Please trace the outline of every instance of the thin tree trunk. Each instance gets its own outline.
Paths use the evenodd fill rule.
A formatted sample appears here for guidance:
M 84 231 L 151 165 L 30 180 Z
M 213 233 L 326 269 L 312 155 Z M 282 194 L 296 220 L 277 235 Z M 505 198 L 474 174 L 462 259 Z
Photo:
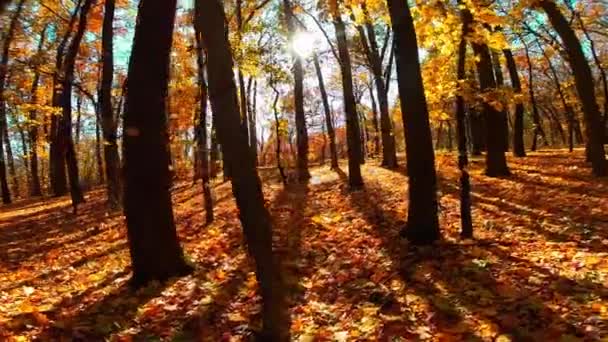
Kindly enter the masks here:
M 373 91 L 373 88 L 370 84 L 369 89 L 373 118 L 372 116 L 372 124 L 374 128 L 374 154 L 378 154 L 380 150 L 380 135 L 378 121 L 378 111 Z
M 279 271 L 278 264 L 272 253 L 272 229 L 269 213 L 265 207 L 261 185 L 248 144 L 247 136 L 239 129 L 239 120 L 236 87 L 233 80 L 232 54 L 227 34 L 223 4 L 216 0 L 198 0 L 196 5 L 200 6 L 202 39 L 208 53 L 208 67 L 209 93 L 218 135 L 228 161 L 231 166 L 233 193 L 236 199 L 240 217 L 250 254 L 255 258 L 256 273 L 262 296 L 262 311 L 263 339 L 270 341 L 289 341 L 289 336 L 284 303 L 285 303 L 283 282 Z
M 336 10 L 333 14 L 333 23 L 336 33 L 342 79 L 346 123 L 348 154 L 349 180 L 349 185 L 351 189 L 358 189 L 363 187 L 363 180 L 361 176 L 360 162 L 361 156 L 361 141 L 359 135 L 360 130 L 353 89 L 352 70 L 345 25 L 340 15 L 337 11 L 337 5 Z
M 64 118 L 57 115 L 52 115 L 51 119 L 49 137 L 50 142 L 49 157 L 49 177 L 52 195 L 56 197 L 65 195 L 68 191 L 66 179 L 65 156 L 65 145 L 64 138 L 62 133 L 65 129 L 62 124 Z M 64 53 L 76 23 L 82 4 L 84 0 L 78 0 L 72 14 L 66 30 L 58 45 L 55 61 L 55 72 L 53 76 L 53 86 L 52 105 L 55 107 L 62 107 L 65 100 L 63 87 L 65 83 L 64 60 Z
M 604 129 L 598 105 L 596 99 L 592 73 L 579 41 L 575 33 L 570 26 L 568 22 L 554 2 L 549 0 L 542 0 L 539 4 L 548 16 L 550 22 L 563 41 L 575 79 L 575 85 L 582 105 L 585 122 L 585 127 L 588 144 L 589 155 L 592 164 L 593 174 L 598 177 L 608 175 L 608 164 L 606 160 L 603 142 Z
M 153 280 L 165 280 L 176 275 L 185 275 L 193 270 L 186 264 L 176 232 L 170 193 L 171 182 L 170 177 L 166 115 L 168 87 L 170 53 L 177 0 L 165 1 L 144 1 L 140 2 L 129 68 L 125 111 L 124 116 L 124 149 L 125 157 L 124 168 L 125 182 L 124 207 L 133 273 L 133 285 L 138 286 L 144 285 Z
M 110 208 L 120 208 L 122 199 L 120 172 L 120 159 L 118 151 L 117 136 L 117 130 L 118 124 L 117 119 L 112 109 L 112 91 L 114 67 L 113 42 L 114 33 L 113 27 L 115 8 L 115 0 L 105 0 L 104 7 L 104 16 L 102 32 L 102 77 L 99 98 L 99 106 L 101 118 L 101 125 L 103 132 L 103 151 L 105 162 L 105 171 L 107 198 L 107 203 Z
M 101 136 L 101 124 L 99 119 L 99 115 L 96 115 L 96 127 L 95 136 L 96 140 L 95 153 L 97 167 L 98 177 L 98 184 L 103 184 L 105 180 L 104 175 L 104 162 L 102 157 Z
M 80 186 L 78 166 L 77 158 L 72 135 L 72 85 L 76 60 L 78 54 L 80 43 L 86 30 L 88 14 L 94 0 L 85 0 L 80 10 L 79 19 L 77 30 L 69 46 L 65 59 L 65 68 L 63 76 L 61 98 L 62 116 L 59 122 L 58 138 L 60 142 L 60 152 L 62 155 L 62 163 L 67 164 L 68 177 L 70 186 L 70 192 L 73 208 L 76 213 L 78 203 L 84 202 L 84 197 Z
M 405 1 L 397 0 L 387 0 L 393 29 L 395 44 L 395 58 L 405 139 L 409 193 L 407 228 L 401 232 L 414 244 L 429 244 L 439 239 L 440 235 L 438 218 L 437 185 L 432 136 L 419 59 L 416 33 L 411 13 L 408 5 Z
M 251 105 L 249 113 L 249 129 L 250 131 L 249 133 L 250 147 L 257 167 L 258 159 L 258 153 L 257 130 L 257 117 L 256 119 L 257 113 L 257 78 L 253 83 L 253 96 L 250 96 L 249 98 Z
M 202 26 L 201 22 L 202 18 L 200 11 L 200 6 L 196 6 L 195 9 L 194 23 L 196 42 L 198 77 L 200 92 L 200 108 L 198 116 L 199 122 L 196 129 L 197 133 L 198 157 L 200 165 L 203 193 L 204 206 L 205 210 L 206 224 L 212 223 L 214 219 L 213 208 L 213 202 L 210 183 L 209 170 L 209 161 L 207 127 L 207 110 L 208 90 L 205 75 L 205 63 L 204 58 L 205 54 L 202 39 Z
M 524 106 L 520 99 L 516 103 L 513 130 L 513 152 L 516 157 L 525 157 L 526 155 L 524 141 Z M 504 49 L 503 51 L 507 64 L 512 86 L 516 94 L 521 94 L 521 84 L 515 61 L 511 49 Z
M 39 124 L 37 121 L 37 114 L 36 110 L 31 110 L 29 113 L 29 119 L 31 123 L 29 129 L 30 152 L 29 159 L 31 183 L 30 194 L 32 197 L 41 196 L 42 194 L 40 177 L 39 176 L 38 140 Z M 36 68 L 30 92 L 31 96 L 31 104 L 37 104 L 38 98 L 38 94 L 37 94 L 40 81 L 40 72 Z M 46 31 L 48 26 L 45 25 L 40 34 L 37 52 L 40 54 L 44 46 L 46 39 Z
M 377 92 L 380 112 L 380 122 L 383 152 L 382 166 L 393 169 L 398 166 L 396 155 L 396 151 L 395 138 L 393 132 L 393 126 L 390 118 L 388 104 L 388 92 L 386 88 L 386 84 L 383 78 L 382 63 L 375 33 L 374 28 L 371 22 L 364 1 L 362 4 L 362 10 L 365 17 L 365 25 L 367 36 L 361 26 L 357 26 L 362 44 L 371 68 L 372 73 Z M 369 44 L 366 42 L 369 38 Z M 386 82 L 390 81 L 387 78 Z
M 274 79 L 270 85 L 274 91 L 275 95 L 273 103 L 273 110 L 275 122 L 275 126 L 276 146 L 275 154 L 277 166 L 284 187 L 287 186 L 287 178 L 283 167 L 281 161 L 281 142 L 280 123 L 278 115 L 278 109 L 277 105 L 279 98 L 280 94 L 274 84 Z
M 325 118 L 325 123 L 329 140 L 331 163 L 331 168 L 336 170 L 339 166 L 338 161 L 336 143 L 336 139 L 334 127 L 332 121 L 331 114 L 331 110 L 328 99 L 327 94 L 324 83 L 323 75 L 320 66 L 317 55 L 313 53 L 313 61 L 315 68 L 318 80 L 319 88 L 321 95 L 324 110 Z
M 465 127 L 465 103 L 462 95 L 458 95 L 456 101 L 457 106 L 456 111 L 456 118 L 458 141 L 458 164 L 460 172 L 460 203 L 461 225 L 461 238 L 473 238 L 473 231 L 471 209 L 471 203 L 470 194 L 471 190 L 470 179 L 468 171 L 468 166 L 467 145 Z M 465 13 L 461 13 L 462 23 L 462 28 L 461 39 L 459 45 L 457 65 L 457 77 L 458 81 L 465 81 L 466 54 L 467 44 L 466 37 L 470 29 L 469 28 L 471 24 L 470 19 Z
M 309 149 L 308 138 L 304 108 L 303 82 L 304 76 L 304 71 L 302 65 L 302 58 L 296 52 L 292 52 L 293 63 L 294 89 L 294 97 L 295 119 L 296 129 L 297 151 L 297 158 L 296 167 L 299 181 L 304 182 L 311 178 L 308 167 L 308 153 Z M 293 12 L 292 5 L 289 0 L 283 0 L 283 4 L 289 32 L 292 36 L 296 34 L 296 25 Z
M 78 146 L 80 142 L 81 129 L 82 109 L 82 96 L 80 92 L 77 92 L 76 98 L 77 116 L 76 120 L 75 137 L 75 145 Z
M 528 75 L 529 77 L 528 84 L 530 100 L 532 108 L 532 115 L 534 126 L 533 133 L 531 150 L 536 151 L 538 135 L 542 135 L 544 140 L 544 131 L 542 131 L 542 127 L 540 125 L 540 119 L 538 109 L 538 107 L 535 96 L 534 85 L 533 70 L 529 52 L 529 48 L 525 40 L 521 39 L 525 51 L 528 68 Z
M 18 197 L 20 196 L 20 190 L 19 181 L 17 176 L 16 171 L 14 160 L 14 156 L 12 151 L 12 147 L 10 141 L 8 126 L 6 124 L 3 132 L 3 136 L 4 144 L 6 148 L 6 155 L 8 166 L 9 172 L 12 182 L 12 191 L 15 196 Z
M 7 33 L 3 38 L 3 45 L 2 54 L 0 58 L 0 138 L 4 137 L 7 133 L 8 128 L 6 114 L 6 108 L 5 89 L 7 81 L 8 68 L 10 57 L 10 46 L 14 37 L 16 28 L 21 16 L 22 11 L 26 0 L 20 0 L 18 3 L 13 16 L 10 21 Z M 5 146 L 4 139 L 0 139 L 0 185 L 2 192 L 2 199 L 4 204 L 8 204 L 11 203 L 11 197 L 6 174 L 7 173 L 5 159 L 5 147 L 8 152 L 9 146 Z M 5 6 L 0 6 L 2 10 Z

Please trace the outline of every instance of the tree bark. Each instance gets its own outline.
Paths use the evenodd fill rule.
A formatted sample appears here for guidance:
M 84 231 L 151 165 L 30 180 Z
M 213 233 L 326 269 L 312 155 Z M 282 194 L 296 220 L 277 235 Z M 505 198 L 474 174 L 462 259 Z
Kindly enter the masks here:
M 249 142 L 252 154 L 257 167 L 258 162 L 258 158 L 257 125 L 256 120 L 257 122 L 257 80 L 253 80 L 253 96 L 248 96 L 249 101 L 251 105 L 249 113 Z
M 4 144 L 6 148 L 6 158 L 8 166 L 9 172 L 12 182 L 12 192 L 16 197 L 20 197 L 20 190 L 19 181 L 16 172 L 13 153 L 9 135 L 8 125 L 5 122 L 4 126 L 5 128 L 3 131 L 3 136 Z
M 61 99 L 62 115 L 59 121 L 58 133 L 59 149 L 63 165 L 67 164 L 68 177 L 72 204 L 75 211 L 78 204 L 84 202 L 84 197 L 80 186 L 78 164 L 72 133 L 72 85 L 74 77 L 74 72 L 76 60 L 79 51 L 80 43 L 86 30 L 88 14 L 94 0 L 85 0 L 80 9 L 79 19 L 76 32 L 70 43 L 65 59 L 65 68 L 63 73 Z
M 4 94 L 7 81 L 8 67 L 10 56 L 10 46 L 14 37 L 15 33 L 25 2 L 25 0 L 20 0 L 17 5 L 15 12 L 10 21 L 7 33 L 4 37 L 2 52 L 0 59 L 0 187 L 2 191 L 2 199 L 4 204 L 8 204 L 12 202 L 7 179 L 7 175 L 5 155 L 5 147 L 7 151 L 10 146 L 5 146 L 4 139 L 2 139 L 6 133 L 8 129 L 6 114 L 6 101 Z M 0 6 L 3 11 L 4 6 Z
M 456 99 L 456 120 L 458 140 L 458 164 L 460 172 L 460 203 L 461 225 L 461 238 L 473 238 L 473 231 L 471 209 L 471 203 L 470 194 L 471 190 L 470 179 L 468 171 L 468 166 L 467 145 L 465 127 L 465 103 L 462 95 L 458 95 Z M 465 79 L 466 54 L 467 44 L 466 37 L 470 30 L 471 23 L 466 15 L 462 13 L 462 35 L 459 45 L 457 65 L 457 79 L 460 81 Z
M 502 125 L 501 132 L 503 135 L 502 140 L 503 148 L 505 152 L 509 151 L 509 127 L 508 123 L 509 119 L 508 107 L 504 101 L 500 101 L 503 103 L 503 108 L 500 112 L 502 121 Z M 494 71 L 494 75 L 496 80 L 496 85 L 497 89 L 504 86 L 504 79 L 502 71 L 502 67 L 500 61 L 500 56 L 496 50 L 490 50 L 491 54 L 491 60 Z
M 196 6 L 195 9 L 194 23 L 196 42 L 199 89 L 200 93 L 200 104 L 198 117 L 199 121 L 198 126 L 195 130 L 197 137 L 198 157 L 200 165 L 201 176 L 203 191 L 203 197 L 205 212 L 206 224 L 212 223 L 214 219 L 213 206 L 209 173 L 209 161 L 207 127 L 207 109 L 208 91 L 205 73 L 205 63 L 204 58 L 205 54 L 202 41 L 202 23 L 201 25 L 202 16 L 200 12 L 200 6 Z
M 527 62 L 528 66 L 528 71 L 529 79 L 528 81 L 529 93 L 532 109 L 532 117 L 534 125 L 531 150 L 536 152 L 537 146 L 537 140 L 540 135 L 546 142 L 546 137 L 541 125 L 537 102 L 535 96 L 534 86 L 533 69 L 530 57 L 529 50 L 527 43 L 522 38 L 521 40 L 524 47 Z
M 430 244 L 440 238 L 437 201 L 437 184 L 432 137 L 418 53 L 417 39 L 412 17 L 407 2 L 399 0 L 388 0 L 389 11 L 392 24 L 395 42 L 395 62 L 397 69 L 398 84 L 405 139 L 407 159 L 407 169 L 409 189 L 408 216 L 407 228 L 401 232 L 414 244 Z
M 287 186 L 287 178 L 283 167 L 281 161 L 281 142 L 280 123 L 278 113 L 278 108 L 277 104 L 280 96 L 279 90 L 275 87 L 274 80 L 272 80 L 270 85 L 275 93 L 273 104 L 273 110 L 275 122 L 275 128 L 276 144 L 275 155 L 277 166 L 284 187 Z
M 336 169 L 339 167 L 337 153 L 335 132 L 331 116 L 331 111 L 329 103 L 322 73 L 317 55 L 313 52 L 313 61 L 317 77 L 323 105 L 325 117 L 325 124 L 328 136 L 329 136 L 330 156 L 331 160 L 331 168 Z
M 50 142 L 49 155 L 49 176 L 52 194 L 56 197 L 65 195 L 68 191 L 66 179 L 65 156 L 65 145 L 62 132 L 66 131 L 64 125 L 61 124 L 66 121 L 54 114 L 51 118 L 49 137 Z M 55 107 L 62 107 L 65 100 L 63 87 L 65 83 L 64 60 L 64 53 L 75 24 L 76 24 L 83 0 L 78 0 L 75 7 L 65 32 L 58 45 L 55 61 L 55 72 L 53 76 L 53 86 L 52 105 Z
M 302 59 L 294 50 L 291 53 L 293 59 L 294 93 L 295 122 L 296 126 L 297 158 L 296 166 L 299 182 L 305 182 L 311 177 L 308 169 L 308 153 L 309 149 L 308 142 L 308 136 L 304 108 L 303 82 L 304 72 L 302 65 Z M 296 33 L 296 25 L 291 4 L 289 0 L 283 0 L 283 4 L 289 33 L 293 37 Z
M 129 65 L 127 90 L 124 118 L 124 148 L 125 158 L 124 167 L 125 181 L 124 206 L 133 273 L 132 281 L 135 286 L 141 286 L 153 280 L 165 280 L 173 276 L 188 274 L 192 268 L 186 264 L 176 233 L 170 193 L 169 153 L 167 147 L 168 138 L 166 119 L 170 53 L 177 0 L 157 1 L 144 0 L 140 2 L 131 58 Z
M 525 157 L 526 155 L 524 141 L 524 106 L 521 101 L 517 101 L 515 109 L 513 132 L 513 152 L 516 157 Z M 511 49 L 504 49 L 503 51 L 507 64 L 512 86 L 516 94 L 521 94 L 521 84 L 515 61 Z
M 375 32 L 366 9 L 365 3 L 363 3 L 362 8 L 365 18 L 365 27 L 367 34 L 367 38 L 361 26 L 359 29 L 359 33 L 368 61 L 370 65 L 377 93 L 380 112 L 380 123 L 381 131 L 383 156 L 381 165 L 391 169 L 397 168 L 398 164 L 396 154 L 396 148 L 392 122 L 389 114 L 388 97 L 388 92 L 385 81 L 383 78 L 382 63 L 378 46 Z M 369 39 L 369 46 L 366 40 Z M 387 79 L 386 82 L 391 81 Z
M 107 198 L 107 203 L 110 208 L 119 208 L 121 205 L 122 197 L 120 173 L 120 160 L 118 152 L 117 137 L 116 133 L 118 125 L 112 107 L 112 91 L 114 67 L 113 44 L 113 25 L 115 9 L 115 0 L 105 0 L 104 9 L 104 15 L 102 31 L 102 75 L 99 99 L 99 103 L 101 119 L 101 124 L 103 132 L 103 151 L 105 162 L 105 171 Z
M 598 105 L 596 99 L 592 73 L 579 41 L 575 33 L 555 3 L 550 0 L 542 0 L 539 4 L 548 16 L 550 22 L 561 38 L 566 48 L 572 70 L 574 75 L 576 88 L 582 105 L 585 122 L 585 128 L 589 149 L 589 155 L 592 165 L 593 174 L 598 177 L 608 175 L 608 164 L 606 160 L 603 142 L 604 130 L 602 126 L 602 121 Z
M 223 4 L 216 0 L 199 0 L 195 3 L 200 7 L 203 43 L 207 51 L 207 66 L 209 86 L 209 95 L 219 140 L 224 150 L 227 161 L 231 167 L 232 187 L 239 210 L 239 214 L 250 254 L 254 257 L 256 265 L 256 274 L 260 287 L 262 298 L 263 339 L 271 341 L 289 341 L 288 326 L 284 312 L 284 289 L 278 266 L 272 251 L 272 232 L 269 214 L 264 205 L 264 199 L 259 178 L 249 149 L 247 136 L 239 128 L 239 116 L 236 87 L 233 76 L 232 54 L 226 31 Z
M 360 130 L 353 88 L 352 70 L 345 25 L 340 15 L 337 11 L 333 15 L 333 23 L 336 33 L 342 79 L 346 125 L 347 145 L 349 176 L 349 185 L 352 190 L 358 189 L 363 187 L 363 180 L 361 175 L 360 162 L 362 153 L 361 142 L 359 134 Z

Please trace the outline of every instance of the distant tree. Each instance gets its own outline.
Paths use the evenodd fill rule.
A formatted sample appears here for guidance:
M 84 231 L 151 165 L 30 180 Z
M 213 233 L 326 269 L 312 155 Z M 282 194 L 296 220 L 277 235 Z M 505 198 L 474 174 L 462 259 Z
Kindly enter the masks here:
M 170 193 L 169 158 L 167 144 L 166 119 L 170 52 L 177 0 L 157 1 L 144 0 L 140 3 L 128 74 L 128 80 L 124 119 L 124 167 L 125 181 L 124 206 L 133 272 L 133 284 L 138 287 L 154 280 L 165 280 L 173 276 L 188 274 L 192 269 L 186 264 L 176 233 Z
M 515 109 L 513 131 L 513 154 L 518 157 L 523 157 L 526 155 L 524 143 L 524 106 L 521 101 L 517 101 Z M 521 94 L 521 84 L 517 68 L 511 49 L 504 49 L 503 51 L 507 64 L 507 68 L 510 76 L 512 87 L 517 94 Z
M 327 133 L 329 137 L 330 154 L 331 162 L 331 168 L 336 170 L 339 166 L 338 161 L 336 143 L 336 139 L 334 127 L 332 120 L 331 111 L 325 86 L 323 75 L 318 58 L 315 52 L 313 55 L 313 61 L 315 68 L 317 76 L 319 89 L 323 105 L 324 111 L 325 116 L 324 116 Z

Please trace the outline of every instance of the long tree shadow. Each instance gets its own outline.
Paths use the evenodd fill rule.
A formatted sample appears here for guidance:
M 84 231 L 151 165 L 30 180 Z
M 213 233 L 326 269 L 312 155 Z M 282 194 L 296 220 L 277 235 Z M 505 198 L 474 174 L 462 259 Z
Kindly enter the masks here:
M 275 253 L 279 257 L 287 297 L 285 302 L 289 308 L 293 308 L 303 301 L 305 289 L 300 286 L 300 279 L 307 276 L 312 272 L 312 268 L 307 265 L 302 255 L 302 237 L 307 234 L 310 227 L 310 220 L 305 214 L 308 204 L 308 198 L 309 188 L 308 184 L 295 183 L 283 188 L 275 197 L 271 205 L 271 213 L 273 218 L 274 234 L 279 237 L 280 246 L 275 249 Z M 282 310 L 288 316 L 285 321 L 287 326 L 285 328 L 288 332 L 291 325 L 291 316 L 287 307 Z
M 400 275 L 419 295 L 428 297 L 431 302 L 437 301 L 436 294 L 442 292 L 444 297 L 451 299 L 454 305 L 475 313 L 479 320 L 492 323 L 500 333 L 511 334 L 519 340 L 550 340 L 565 334 L 586 337 L 591 337 L 578 326 L 564 319 L 561 314 L 547 306 L 549 293 L 544 291 L 547 284 L 560 283 L 574 283 L 598 293 L 603 293 L 599 284 L 584 284 L 549 272 L 521 259 L 518 269 L 525 268 L 531 273 L 544 273 L 545 278 L 539 281 L 530 282 L 527 278 L 519 279 L 514 275 L 505 275 L 504 271 L 509 269 L 508 252 L 500 254 L 493 250 L 489 251 L 476 246 L 458 245 L 442 243 L 431 249 L 410 247 L 399 242 L 398 227 L 402 226 L 402 219 L 384 208 L 394 206 L 394 203 L 382 203 L 392 196 L 377 184 L 368 181 L 366 192 L 351 194 L 351 202 L 375 229 L 372 230 L 383 243 L 395 269 Z M 439 305 L 434 306 L 440 311 L 447 311 Z M 495 258 L 490 261 L 485 259 L 491 257 Z M 374 200 L 370 201 L 372 195 Z

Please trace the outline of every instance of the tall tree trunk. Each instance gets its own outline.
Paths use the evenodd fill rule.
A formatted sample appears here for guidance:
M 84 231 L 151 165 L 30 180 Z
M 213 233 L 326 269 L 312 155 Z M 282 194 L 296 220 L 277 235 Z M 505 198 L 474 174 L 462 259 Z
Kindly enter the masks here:
M 579 41 L 575 33 L 555 3 L 551 0 L 542 0 L 539 4 L 543 9 L 547 15 L 552 25 L 560 36 L 565 46 L 569 58 L 569 62 L 574 75 L 577 92 L 582 105 L 585 122 L 585 128 L 589 149 L 589 156 L 591 160 L 593 172 L 595 176 L 604 176 L 608 175 L 608 164 L 606 160 L 603 142 L 604 129 L 602 126 L 602 121 L 598 105 L 596 101 L 594 85 L 592 73 Z
M 572 119 L 574 115 L 574 111 L 571 105 L 567 101 L 565 94 L 562 88 L 560 80 L 556 69 L 551 59 L 547 54 L 538 40 L 537 41 L 538 47 L 542 53 L 551 73 L 549 76 L 546 72 L 545 74 L 549 79 L 553 80 L 560 99 L 562 103 L 569 125 L 572 125 Z M 544 137 L 544 132 L 541 127 L 542 134 Z M 540 119 L 537 120 L 540 121 Z
M 211 133 L 211 141 L 210 164 L 210 178 L 214 180 L 217 176 L 219 158 L 219 147 L 216 133 L 214 120 L 212 118 Z
M 198 74 L 200 104 L 198 117 L 199 121 L 198 126 L 195 131 L 197 132 L 198 157 L 200 166 L 206 222 L 207 225 L 214 221 L 213 206 L 209 173 L 209 161 L 207 127 L 207 110 L 208 90 L 205 75 L 205 63 L 204 58 L 205 54 L 202 39 L 202 16 L 200 12 L 201 7 L 196 5 L 195 10 L 194 23 L 196 43 Z
M 437 201 L 437 184 L 432 137 L 426 100 L 420 66 L 416 33 L 412 17 L 407 2 L 399 0 L 387 0 L 396 44 L 395 49 L 395 62 L 397 69 L 398 84 L 406 147 L 408 180 L 409 188 L 408 217 L 407 228 L 401 232 L 413 243 L 418 244 L 430 244 L 440 238 Z
M 20 0 L 18 3 L 14 14 L 10 21 L 7 33 L 4 37 L 2 52 L 0 59 L 0 185 L 2 192 L 2 199 L 4 204 L 8 204 L 11 203 L 11 197 L 6 174 L 7 173 L 5 161 L 5 147 L 8 151 L 9 146 L 5 146 L 4 139 L 1 139 L 6 133 L 8 129 L 6 114 L 6 108 L 5 89 L 7 81 L 8 67 L 10 56 L 10 46 L 14 37 L 15 33 L 25 2 L 25 0 Z M 3 10 L 5 6 L 0 6 Z
M 103 151 L 105 162 L 105 172 L 107 196 L 107 203 L 110 208 L 119 208 L 121 205 L 122 197 L 120 173 L 120 161 L 117 142 L 117 130 L 118 124 L 112 108 L 112 91 L 114 67 L 113 42 L 114 33 L 113 30 L 113 25 L 115 9 L 115 0 L 105 0 L 104 7 L 104 15 L 102 33 L 102 65 L 101 86 L 99 92 L 99 104 L 103 134 Z
M 525 157 L 526 155 L 524 141 L 524 105 L 519 99 L 516 103 L 514 120 L 513 131 L 513 152 L 516 157 Z M 521 84 L 515 61 L 511 49 L 504 49 L 503 51 L 507 64 L 512 86 L 516 94 L 521 94 Z
M 347 141 L 348 151 L 349 185 L 351 189 L 363 188 L 363 180 L 361 175 L 360 162 L 362 153 L 361 142 L 359 134 L 360 130 L 353 88 L 352 70 L 345 25 L 340 15 L 337 11 L 337 4 L 336 10 L 333 14 L 333 23 L 336 33 L 342 79 L 344 101 L 344 105 L 346 120 Z
M 12 147 L 10 141 L 8 127 L 5 122 L 4 126 L 5 128 L 3 131 L 3 136 L 4 144 L 6 148 L 6 158 L 8 166 L 9 172 L 12 182 L 12 191 L 15 196 L 20 196 L 20 191 L 19 180 L 17 176 L 16 171 L 14 160 L 14 156 L 12 151 Z
M 84 197 L 80 186 L 78 164 L 72 134 L 72 87 L 75 65 L 81 41 L 86 30 L 88 13 L 94 0 L 85 0 L 80 10 L 79 19 L 77 30 L 70 44 L 65 57 L 65 69 L 63 74 L 61 100 L 62 116 L 59 121 L 58 138 L 60 142 L 60 152 L 62 155 L 62 162 L 67 164 L 68 177 L 70 186 L 70 193 L 73 207 L 75 211 L 78 204 L 84 202 Z
M 39 175 L 38 154 L 38 140 L 39 124 L 37 121 L 37 114 L 36 110 L 31 110 L 29 113 L 30 124 L 28 133 L 29 137 L 30 147 L 29 161 L 30 169 L 31 184 L 30 191 L 30 195 L 34 197 L 42 195 L 41 184 Z M 36 105 L 38 98 L 38 94 L 37 94 L 40 81 L 40 72 L 36 68 L 30 92 L 31 96 L 31 103 Z M 40 34 L 37 52 L 40 54 L 44 46 L 46 39 L 46 31 L 48 26 L 45 25 Z
M 133 273 L 133 285 L 140 286 L 152 280 L 164 280 L 176 275 L 184 275 L 192 270 L 185 262 L 175 229 L 170 192 L 169 154 L 167 147 L 168 140 L 166 119 L 170 53 L 176 8 L 176 0 L 159 1 L 145 1 L 140 2 L 129 68 L 124 123 L 124 145 L 125 160 L 124 164 L 125 184 L 124 205 Z
M 232 54 L 226 31 L 223 3 L 216 0 L 197 0 L 196 4 L 200 7 L 203 43 L 206 47 L 208 62 L 207 66 L 209 86 L 209 95 L 219 140 L 224 150 L 227 160 L 231 167 L 232 187 L 250 254 L 254 257 L 256 265 L 256 274 L 260 287 L 262 298 L 262 310 L 263 332 L 265 340 L 274 341 L 285 341 L 289 340 L 284 312 L 284 289 L 277 262 L 272 253 L 272 231 L 269 213 L 265 207 L 261 185 L 249 147 L 247 137 L 239 128 L 239 121 L 236 87 L 233 80 Z
M 49 157 L 49 176 L 52 194 L 56 197 L 64 195 L 68 192 L 68 188 L 66 180 L 65 155 L 65 145 L 62 132 L 65 130 L 62 124 L 64 118 L 54 114 L 51 118 L 49 137 L 50 142 Z M 65 101 L 63 85 L 65 84 L 64 59 L 64 53 L 77 20 L 79 11 L 84 0 L 78 0 L 75 7 L 65 32 L 58 45 L 55 61 L 55 71 L 53 77 L 53 84 L 52 105 L 55 107 L 63 107 L 63 101 Z
M 281 142 L 280 123 L 278 113 L 279 112 L 277 104 L 280 96 L 280 94 L 274 83 L 274 80 L 272 80 L 270 85 L 275 93 L 273 104 L 273 110 L 275 122 L 275 129 L 276 143 L 275 156 L 278 170 L 281 177 L 282 182 L 284 186 L 287 186 L 287 178 L 283 167 L 281 161 Z
M 96 116 L 95 144 L 96 142 L 95 149 L 95 154 L 97 167 L 98 177 L 98 184 L 102 184 L 105 182 L 104 171 L 104 162 L 102 157 L 101 136 L 101 124 L 99 118 L 99 112 Z
M 473 238 L 473 233 L 470 192 L 471 192 L 470 178 L 468 171 L 467 140 L 465 129 L 465 103 L 462 95 L 458 95 L 456 99 L 456 120 L 458 140 L 458 164 L 460 172 L 460 203 L 461 225 L 461 238 Z M 470 18 L 465 13 L 461 13 L 462 21 L 462 28 L 461 39 L 459 45 L 457 65 L 457 78 L 459 82 L 465 80 L 466 53 L 467 45 L 466 37 L 470 30 Z
M 372 115 L 372 124 L 374 128 L 374 153 L 377 154 L 380 150 L 380 135 L 378 121 L 378 111 L 373 91 L 373 88 L 370 84 L 369 89 L 371 103 Z
M 82 94 L 79 92 L 77 92 L 76 99 L 76 107 L 77 115 L 76 119 L 75 136 L 75 140 L 74 142 L 76 146 L 78 146 L 80 142 L 81 131 L 82 111 Z
M 486 175 L 491 177 L 506 176 L 510 174 L 507 164 L 505 154 L 503 143 L 503 126 L 504 122 L 502 113 L 494 108 L 491 104 L 484 102 L 483 107 L 485 123 L 486 123 L 486 145 L 487 149 L 486 156 Z M 477 68 L 479 79 L 480 88 L 482 92 L 487 92 L 497 88 L 493 73 L 489 49 L 486 44 L 472 43 L 476 57 L 480 59 L 477 63 Z
M 294 51 L 292 51 L 293 64 L 294 86 L 294 100 L 297 147 L 297 158 L 296 167 L 299 181 L 304 182 L 310 178 L 310 174 L 308 168 L 308 153 L 309 149 L 308 142 L 308 136 L 304 108 L 303 82 L 304 72 L 302 65 L 302 58 Z M 291 4 L 289 0 L 283 0 L 283 5 L 288 27 L 289 34 L 293 37 L 296 33 L 296 24 Z
M 329 138 L 330 153 L 331 163 L 331 168 L 336 170 L 339 166 L 338 161 L 336 143 L 336 139 L 335 132 L 331 116 L 331 110 L 328 99 L 327 93 L 325 87 L 323 76 L 317 54 L 313 52 L 313 61 L 315 68 L 318 80 L 319 88 L 321 95 L 324 110 L 325 118 L 325 124 Z
M 239 88 L 240 101 L 239 101 L 241 113 L 241 128 L 246 136 L 248 137 L 248 118 L 246 90 L 245 86 L 244 77 L 241 67 L 240 62 L 237 65 L 237 72 Z M 238 41 L 242 40 L 243 19 L 242 12 L 242 0 L 236 0 L 236 12 L 237 28 L 236 32 Z
M 545 141 L 546 139 L 544 132 L 540 124 L 540 117 L 537 104 L 535 95 L 534 86 L 533 69 L 530 57 L 529 50 L 527 43 L 522 38 L 521 40 L 524 47 L 527 62 L 528 66 L 528 85 L 530 100 L 532 108 L 532 117 L 534 125 L 533 133 L 531 150 L 536 151 L 538 137 L 542 136 Z
M 385 81 L 383 78 L 382 63 L 376 37 L 375 31 L 366 9 L 365 3 L 363 3 L 362 8 L 365 18 L 365 25 L 367 37 L 362 27 L 358 26 L 359 35 L 372 71 L 378 97 L 380 112 L 380 123 L 382 135 L 383 158 L 381 165 L 391 169 L 398 167 L 396 154 L 395 139 L 393 132 L 393 126 L 390 118 L 388 104 L 388 94 Z M 369 44 L 366 42 L 369 38 Z M 390 81 L 387 78 L 386 82 Z
M 508 120 L 509 116 L 507 104 L 503 102 L 503 109 L 500 111 L 502 123 L 501 133 L 503 134 L 502 141 L 504 151 L 507 152 L 509 149 L 509 129 Z M 502 71 L 502 67 L 500 61 L 500 56 L 497 51 L 491 49 L 491 58 L 497 88 L 504 87 L 504 79 Z
M 258 159 L 257 124 L 257 88 L 257 79 L 253 81 L 253 95 L 248 97 L 251 104 L 249 114 L 249 142 L 252 154 L 257 167 Z

